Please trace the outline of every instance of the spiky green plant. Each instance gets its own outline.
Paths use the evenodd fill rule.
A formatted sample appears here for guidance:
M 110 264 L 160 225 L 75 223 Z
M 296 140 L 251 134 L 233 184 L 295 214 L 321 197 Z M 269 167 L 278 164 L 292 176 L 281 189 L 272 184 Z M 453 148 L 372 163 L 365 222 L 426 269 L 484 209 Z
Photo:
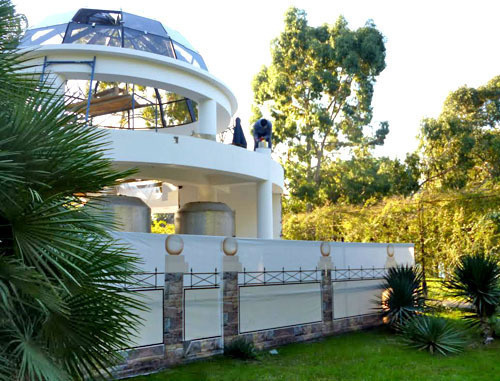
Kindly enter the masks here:
M 443 355 L 454 354 L 461 352 L 465 345 L 465 341 L 460 331 L 445 319 L 437 317 L 425 315 L 416 315 L 408 319 L 401 325 L 401 334 L 404 338 L 405 342 L 410 346 L 418 349 L 428 351 L 432 354 L 438 353 Z
M 450 278 L 445 284 L 451 296 L 460 298 L 473 306 L 474 312 L 465 316 L 471 323 L 479 325 L 484 336 L 485 344 L 493 340 L 493 335 L 492 318 L 500 305 L 500 264 L 494 256 L 480 252 L 475 254 L 465 255 L 461 257 Z
M 233 358 L 244 360 L 248 360 L 255 359 L 257 355 L 255 348 L 252 342 L 247 340 L 242 337 L 238 337 L 232 341 L 224 347 L 224 355 Z
M 22 20 L 8 0 L 0 0 L 0 380 L 61 380 L 97 378 L 120 359 L 118 350 L 128 347 L 139 318 L 129 311 L 142 305 L 123 291 L 136 271 L 136 259 L 110 237 L 106 220 L 89 214 L 81 196 L 89 197 L 114 184 L 131 173 L 114 171 L 110 160 L 105 158 L 105 133 L 80 122 L 75 115 L 67 112 L 64 99 L 47 85 L 19 70 L 28 64 L 26 56 L 13 48 L 19 36 Z
M 382 314 L 387 322 L 394 327 L 400 325 L 406 319 L 411 317 L 416 313 L 422 311 L 424 307 L 425 299 L 422 284 L 422 273 L 414 267 L 406 265 L 389 268 L 383 279 L 382 287 L 384 291 L 382 297 L 381 306 L 382 310 Z

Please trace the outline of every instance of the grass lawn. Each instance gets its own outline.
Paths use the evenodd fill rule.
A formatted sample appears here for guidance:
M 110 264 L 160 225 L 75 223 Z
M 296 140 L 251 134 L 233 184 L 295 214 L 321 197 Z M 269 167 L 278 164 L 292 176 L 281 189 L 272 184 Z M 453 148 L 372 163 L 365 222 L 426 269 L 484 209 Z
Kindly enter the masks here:
M 434 381 L 473 380 L 500 380 L 500 339 L 487 347 L 482 346 L 478 337 L 474 334 L 469 337 L 471 342 L 463 354 L 447 357 L 435 356 L 406 347 L 399 337 L 389 332 L 384 328 L 369 331 L 350 333 L 329 338 L 319 342 L 287 345 L 278 349 L 279 355 L 270 355 L 267 351 L 260 354 L 258 359 L 253 361 L 245 361 L 228 359 L 221 356 L 202 361 L 180 366 L 158 374 L 135 378 L 134 381 L 187 380 L 360 380 L 430 380 Z

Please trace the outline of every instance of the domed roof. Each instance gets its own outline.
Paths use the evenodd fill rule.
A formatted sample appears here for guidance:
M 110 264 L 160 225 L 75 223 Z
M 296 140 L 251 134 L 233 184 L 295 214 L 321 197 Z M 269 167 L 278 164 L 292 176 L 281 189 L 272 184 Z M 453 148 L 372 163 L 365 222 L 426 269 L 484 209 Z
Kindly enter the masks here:
M 201 56 L 181 34 L 167 27 L 158 21 L 144 17 L 120 11 L 89 9 L 82 8 L 75 13 L 73 12 L 49 17 L 36 27 L 28 29 L 20 43 L 20 47 L 25 47 L 52 44 L 89 44 L 128 48 L 149 52 L 166 56 L 186 62 L 203 69 L 208 70 Z

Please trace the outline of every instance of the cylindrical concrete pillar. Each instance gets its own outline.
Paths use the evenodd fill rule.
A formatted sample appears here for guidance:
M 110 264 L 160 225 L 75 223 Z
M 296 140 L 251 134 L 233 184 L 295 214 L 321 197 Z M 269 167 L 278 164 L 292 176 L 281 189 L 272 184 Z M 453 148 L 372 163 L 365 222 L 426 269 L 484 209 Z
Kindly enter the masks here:
M 198 102 L 198 133 L 201 137 L 206 138 L 215 138 L 217 131 L 217 106 L 215 101 L 210 99 L 209 99 Z
M 272 191 L 272 183 L 268 180 L 258 182 L 257 187 L 257 238 L 266 239 L 273 239 L 273 214 Z

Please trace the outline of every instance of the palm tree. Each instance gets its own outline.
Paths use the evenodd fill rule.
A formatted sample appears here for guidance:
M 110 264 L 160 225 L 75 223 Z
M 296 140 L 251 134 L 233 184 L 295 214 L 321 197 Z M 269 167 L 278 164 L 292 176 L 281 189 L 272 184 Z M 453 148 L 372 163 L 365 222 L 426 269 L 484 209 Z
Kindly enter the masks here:
M 445 284 L 451 295 L 462 299 L 471 304 L 475 312 L 465 317 L 473 323 L 480 325 L 484 338 L 486 344 L 493 340 L 493 333 L 491 319 L 495 314 L 500 304 L 500 265 L 497 259 L 493 256 L 480 252 L 475 254 L 465 255 L 461 257 L 450 278 Z
M 24 55 L 15 49 L 23 20 L 8 0 L 0 0 L 0 380 L 59 380 L 97 378 L 120 359 L 118 351 L 130 345 L 130 337 L 134 333 L 139 317 L 130 312 L 132 307 L 138 308 L 137 301 L 124 292 L 124 285 L 130 284 L 138 260 L 108 234 L 109 224 L 104 217 L 97 217 L 84 206 L 85 201 L 106 187 L 112 186 L 131 172 L 115 172 L 106 156 L 105 132 L 81 123 L 76 115 L 67 112 L 64 99 L 46 84 L 19 71 L 20 67 L 29 65 Z

